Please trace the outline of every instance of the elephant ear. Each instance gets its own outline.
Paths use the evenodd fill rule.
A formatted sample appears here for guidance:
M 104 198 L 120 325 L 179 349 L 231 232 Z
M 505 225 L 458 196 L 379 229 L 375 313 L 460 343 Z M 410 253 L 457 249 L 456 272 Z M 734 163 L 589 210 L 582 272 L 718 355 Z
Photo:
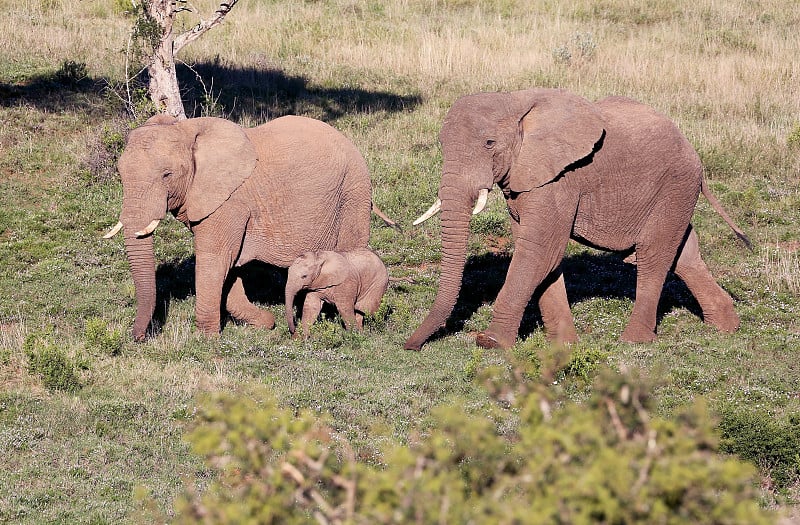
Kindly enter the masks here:
M 177 125 L 185 126 L 194 139 L 192 148 L 195 171 L 193 180 L 187 192 L 186 205 L 188 219 L 192 222 L 201 221 L 220 207 L 243 182 L 253 173 L 258 159 L 254 145 L 250 141 L 243 128 L 225 119 L 209 117 L 184 120 Z
M 509 170 L 508 178 L 509 188 L 514 192 L 530 191 L 556 179 L 563 173 L 589 159 L 602 142 L 605 133 L 603 117 L 591 102 L 565 90 L 531 90 L 515 93 L 521 107 L 530 109 L 521 115 L 520 126 L 521 142 L 518 153 Z
M 350 263 L 340 253 L 329 251 L 325 252 L 320 252 L 321 263 L 319 274 L 314 280 L 312 286 L 316 289 L 328 288 L 333 286 L 337 286 L 344 282 L 350 272 Z

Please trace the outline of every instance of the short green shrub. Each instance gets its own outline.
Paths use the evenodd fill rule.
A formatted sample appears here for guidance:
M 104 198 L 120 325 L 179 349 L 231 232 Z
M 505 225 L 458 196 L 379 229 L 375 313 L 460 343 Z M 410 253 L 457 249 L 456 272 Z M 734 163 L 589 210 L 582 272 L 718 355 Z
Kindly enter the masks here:
M 47 389 L 51 391 L 57 391 L 74 392 L 80 389 L 81 385 L 75 364 L 69 358 L 64 351 L 52 344 L 45 333 L 34 333 L 27 336 L 23 344 L 23 349 L 28 361 L 28 373 L 39 376 Z
M 124 336 L 120 330 L 112 330 L 104 320 L 96 317 L 86 320 L 85 331 L 86 345 L 88 349 L 95 350 L 105 355 L 112 356 L 118 355 L 121 351 L 124 340 Z
M 649 523 L 772 523 L 771 514 L 759 507 L 752 465 L 717 454 L 714 426 L 703 403 L 694 404 L 670 421 L 653 416 L 648 389 L 633 375 L 603 372 L 585 403 L 572 402 L 553 381 L 557 369 L 537 375 L 537 366 L 519 361 L 501 376 L 490 375 L 488 385 L 495 398 L 506 400 L 483 414 L 465 410 L 463 401 L 451 402 L 433 410 L 430 431 L 412 433 L 405 444 L 387 434 L 381 463 L 359 461 L 350 443 L 314 414 L 281 408 L 269 392 L 260 393 L 258 398 L 218 394 L 204 402 L 199 422 L 187 439 L 221 476 L 204 491 L 189 489 L 176 503 L 177 523 L 489 523 Z M 513 415 L 517 430 L 500 432 L 498 422 Z
M 722 417 L 719 426 L 721 434 L 720 450 L 751 461 L 760 466 L 769 476 L 778 489 L 786 489 L 800 479 L 800 416 L 793 415 L 783 421 L 777 420 L 769 414 L 748 409 L 740 407 L 728 407 L 722 411 Z
M 81 62 L 76 62 L 71 60 L 67 60 L 62 63 L 60 68 L 56 71 L 55 76 L 56 81 L 65 86 L 74 88 L 80 84 L 88 76 L 88 72 L 86 64 Z
M 800 149 L 800 125 L 799 123 L 789 135 L 787 139 L 787 144 L 790 148 L 795 149 Z

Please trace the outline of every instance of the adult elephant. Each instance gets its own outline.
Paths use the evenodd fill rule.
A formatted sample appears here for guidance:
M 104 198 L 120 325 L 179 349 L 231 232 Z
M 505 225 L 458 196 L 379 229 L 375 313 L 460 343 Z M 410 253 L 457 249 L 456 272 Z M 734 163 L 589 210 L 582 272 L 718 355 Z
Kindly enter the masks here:
M 697 238 L 690 221 L 700 190 L 742 240 L 748 242 L 704 184 L 700 159 L 692 146 L 669 119 L 647 106 L 623 97 L 610 97 L 594 103 L 562 89 L 533 89 L 508 93 L 481 93 L 457 99 L 445 118 L 440 135 L 443 157 L 443 172 L 437 201 L 415 224 L 441 211 L 442 256 L 439 289 L 428 316 L 406 342 L 405 348 L 417 350 L 449 317 L 459 292 L 465 260 L 471 210 L 477 214 L 485 205 L 488 192 L 496 183 L 503 192 L 511 217 L 515 248 L 505 282 L 496 299 L 490 326 L 476 337 L 479 346 L 508 348 L 514 344 L 523 313 L 536 288 L 540 287 L 539 305 L 548 337 L 565 343 L 577 339 L 560 265 L 569 238 L 594 247 L 630 253 L 629 259 L 637 264 L 636 300 L 631 318 L 621 338 L 634 343 L 655 340 L 657 305 L 667 273 L 673 267 L 700 303 L 705 321 L 724 331 L 734 331 L 740 324 L 730 296 L 717 285 L 701 258 Z
M 109 238 L 124 228 L 124 241 L 136 291 L 137 311 L 132 333 L 136 341 L 144 340 L 156 303 L 155 267 L 152 232 L 168 210 L 193 232 L 196 257 L 196 325 L 205 335 L 219 333 L 223 306 L 235 318 L 253 325 L 274 328 L 274 315 L 253 305 L 246 296 L 240 276 L 230 270 L 254 260 L 286 268 L 302 253 L 312 250 L 350 250 L 368 246 L 371 206 L 371 185 L 367 164 L 355 146 L 333 127 L 311 118 L 285 116 L 248 130 L 221 118 L 198 118 L 179 121 L 162 115 L 153 117 L 131 133 L 118 164 L 123 186 L 123 200 L 120 221 L 105 237 Z

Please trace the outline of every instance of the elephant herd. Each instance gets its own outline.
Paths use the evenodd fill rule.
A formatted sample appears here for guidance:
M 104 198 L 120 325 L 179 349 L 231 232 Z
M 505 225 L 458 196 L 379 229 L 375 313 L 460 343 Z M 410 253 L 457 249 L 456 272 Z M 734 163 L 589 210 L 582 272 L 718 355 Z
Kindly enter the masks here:
M 740 326 L 731 297 L 716 283 L 701 257 L 697 235 L 689 222 L 701 191 L 744 244 L 751 245 L 706 186 L 699 156 L 673 122 L 648 106 L 624 97 L 610 97 L 593 103 L 566 90 L 539 88 L 515 92 L 474 94 L 457 99 L 445 117 L 439 137 L 443 155 L 442 175 L 437 199 L 415 225 L 440 212 L 442 251 L 439 287 L 429 313 L 404 346 L 417 351 L 448 319 L 458 298 L 466 259 L 470 215 L 481 212 L 494 185 L 502 191 L 509 211 L 514 251 L 505 281 L 494 303 L 492 321 L 475 341 L 485 348 L 507 348 L 515 344 L 524 310 L 536 291 L 547 337 L 560 343 L 578 340 L 560 266 L 569 239 L 597 248 L 625 253 L 638 270 L 634 308 L 621 340 L 646 343 L 655 339 L 657 305 L 668 271 L 676 272 L 700 304 L 704 321 L 728 333 Z M 240 267 L 253 260 L 290 269 L 285 293 L 287 324 L 295 336 L 294 299 L 299 290 L 308 290 L 300 324 L 305 337 L 324 301 L 335 304 L 347 328 L 361 329 L 364 315 L 376 311 L 389 281 L 386 267 L 368 247 L 371 212 L 390 222 L 372 203 L 370 175 L 365 160 L 350 140 L 323 121 L 288 115 L 248 130 L 224 119 L 207 117 L 181 121 L 159 114 L 131 132 L 118 165 L 124 190 L 120 221 L 105 238 L 122 231 L 135 289 L 137 307 L 132 332 L 134 340 L 145 340 L 156 305 L 156 288 L 153 231 L 168 211 L 193 232 L 196 261 L 196 327 L 205 334 L 219 334 L 223 311 L 248 324 L 273 329 L 275 316 L 251 303 L 245 294 Z

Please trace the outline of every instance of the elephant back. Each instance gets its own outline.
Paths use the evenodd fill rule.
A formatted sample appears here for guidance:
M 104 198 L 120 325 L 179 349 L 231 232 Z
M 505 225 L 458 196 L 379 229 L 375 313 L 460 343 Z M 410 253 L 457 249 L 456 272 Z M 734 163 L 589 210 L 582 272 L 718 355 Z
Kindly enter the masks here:
M 286 267 L 303 252 L 326 250 L 345 251 L 366 246 L 368 242 L 371 210 L 371 182 L 366 162 L 354 144 L 341 133 L 326 123 L 305 117 L 285 116 L 247 131 L 255 147 L 259 160 L 254 175 L 245 186 L 244 191 L 254 194 L 253 201 L 258 203 L 251 220 L 250 234 L 265 247 L 254 248 L 256 258 L 275 265 Z M 242 257 L 246 257 L 249 244 L 246 238 Z

